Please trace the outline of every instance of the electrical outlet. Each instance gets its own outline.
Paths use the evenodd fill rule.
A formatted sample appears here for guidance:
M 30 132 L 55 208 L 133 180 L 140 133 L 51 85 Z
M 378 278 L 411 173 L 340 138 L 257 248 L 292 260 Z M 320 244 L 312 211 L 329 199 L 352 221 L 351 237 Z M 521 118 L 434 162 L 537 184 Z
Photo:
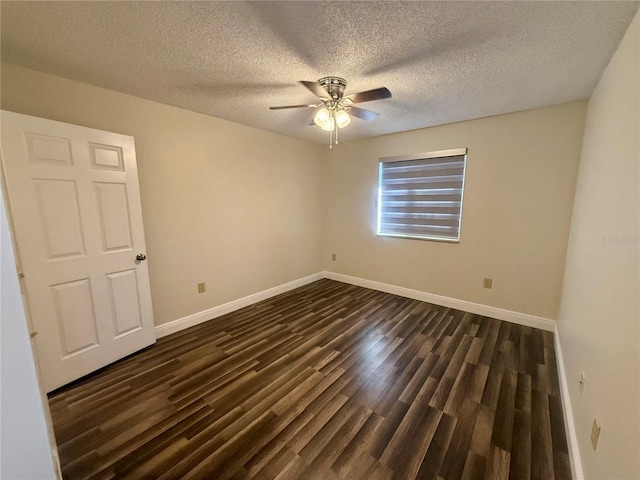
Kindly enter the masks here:
M 205 282 L 201 282 L 197 284 L 198 288 L 198 293 L 202 293 L 206 292 L 206 284 Z
M 337 257 L 337 256 L 334 252 L 332 255 L 332 261 L 336 261 Z
M 591 443 L 594 450 L 596 450 L 597 445 L 601 428 L 601 426 L 597 417 L 595 417 L 593 422 L 591 434 Z
M 585 373 L 583 372 L 581 372 L 581 374 L 579 382 L 579 390 L 581 394 L 583 394 L 585 385 L 586 377 Z
M 489 289 L 493 288 L 492 287 L 492 278 L 484 278 L 483 283 L 483 287 Z

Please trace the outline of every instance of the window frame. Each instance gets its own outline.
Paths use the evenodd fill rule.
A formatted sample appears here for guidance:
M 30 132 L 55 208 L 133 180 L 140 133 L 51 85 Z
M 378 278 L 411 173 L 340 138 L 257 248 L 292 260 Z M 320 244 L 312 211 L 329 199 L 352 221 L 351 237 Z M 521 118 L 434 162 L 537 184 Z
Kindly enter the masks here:
M 380 158 L 378 165 L 377 196 L 377 217 L 376 234 L 380 237 L 387 237 L 442 242 L 460 244 L 462 225 L 462 216 L 464 201 L 464 190 L 466 177 L 467 159 L 468 149 L 465 147 L 414 154 L 410 154 L 386 157 Z M 458 233 L 457 237 L 439 237 L 423 235 L 381 232 L 383 203 L 382 200 L 382 179 L 383 165 L 388 163 L 439 158 L 453 157 L 455 156 L 464 156 L 463 164 L 462 181 L 460 200 L 460 211 L 458 219 Z

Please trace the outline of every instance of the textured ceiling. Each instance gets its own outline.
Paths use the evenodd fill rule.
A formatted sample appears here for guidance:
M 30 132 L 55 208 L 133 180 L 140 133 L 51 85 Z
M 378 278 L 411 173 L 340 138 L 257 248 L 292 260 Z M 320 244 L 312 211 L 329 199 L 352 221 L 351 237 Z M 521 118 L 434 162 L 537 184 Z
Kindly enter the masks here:
M 637 2 L 238 2 L 1 2 L 2 61 L 11 63 L 244 124 L 321 143 L 327 141 L 327 133 L 309 124 L 311 110 L 270 111 L 269 106 L 314 102 L 314 96 L 296 81 L 335 75 L 348 79 L 347 94 L 384 86 L 391 90 L 393 98 L 360 105 L 381 115 L 369 124 L 356 118 L 341 134 L 342 141 L 420 128 L 588 98 L 638 7 Z

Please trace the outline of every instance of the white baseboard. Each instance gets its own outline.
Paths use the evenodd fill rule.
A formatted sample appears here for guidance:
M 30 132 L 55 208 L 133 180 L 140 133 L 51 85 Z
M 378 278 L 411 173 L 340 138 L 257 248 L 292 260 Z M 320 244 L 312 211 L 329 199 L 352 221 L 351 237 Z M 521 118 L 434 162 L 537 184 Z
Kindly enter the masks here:
M 324 278 L 330 279 L 401 296 L 438 305 L 443 306 L 514 323 L 554 332 L 556 323 L 554 320 L 499 308 L 429 293 L 347 275 L 326 271 L 324 271 Z
M 323 273 L 319 272 L 257 293 L 245 297 L 178 319 L 159 325 L 155 327 L 156 338 L 160 338 L 213 319 L 261 301 L 303 286 L 324 278 Z
M 576 480 L 582 480 L 584 479 L 579 448 L 570 397 L 568 383 L 565 370 L 559 334 L 556 327 L 554 334 L 554 339 L 561 394 L 561 401 L 563 408 L 563 413 L 565 424 L 565 430 L 567 434 L 567 438 L 571 468 L 572 472 L 572 478 Z
M 555 332 L 555 321 L 553 320 L 471 302 L 406 288 L 361 278 L 328 271 L 324 271 L 301 278 L 200 312 L 159 325 L 155 327 L 156 338 L 160 338 L 199 324 L 272 297 L 319 280 L 325 278 L 414 299 L 514 323 Z
M 159 325 L 155 327 L 156 337 L 160 338 L 218 317 L 261 301 L 316 281 L 325 278 L 359 286 L 456 309 L 497 319 L 554 332 L 556 324 L 554 320 L 476 303 L 429 293 L 356 277 L 328 271 L 324 271 L 301 278 L 197 313 Z

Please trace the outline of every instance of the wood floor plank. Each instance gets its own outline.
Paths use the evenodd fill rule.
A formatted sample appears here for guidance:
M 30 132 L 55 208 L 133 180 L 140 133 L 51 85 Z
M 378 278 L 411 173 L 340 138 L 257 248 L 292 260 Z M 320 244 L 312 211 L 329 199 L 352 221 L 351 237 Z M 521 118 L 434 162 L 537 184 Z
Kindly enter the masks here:
M 437 480 L 451 440 L 456 424 L 456 418 L 443 414 L 439 421 L 438 426 L 418 470 L 415 475 L 409 470 L 408 478 L 418 478 L 428 480 Z
M 529 480 L 531 477 L 531 413 L 517 408 L 514 412 L 514 426 L 511 453 L 510 474 L 509 478 L 512 480 Z
M 321 280 L 158 340 L 156 344 L 50 394 L 49 401 L 64 479 L 296 479 L 410 480 L 420 478 L 439 480 L 494 478 L 564 480 L 571 476 L 552 333 L 329 280 Z
M 491 443 L 491 439 L 493 431 L 495 419 L 495 411 L 484 405 L 480 405 L 471 439 L 470 450 L 474 452 L 477 455 L 485 459 L 489 458 L 489 454 Z
M 484 474 L 485 470 L 485 458 L 477 455 L 473 452 L 469 451 L 464 465 L 462 475 L 460 478 L 463 480 L 481 480 L 485 478 Z
M 561 401 L 559 396 L 549 395 L 548 397 L 549 403 L 550 419 L 552 438 L 554 465 L 555 478 L 570 478 L 571 472 L 566 434 L 564 427 L 563 411 Z
M 492 436 L 491 443 L 503 450 L 510 453 L 511 449 L 513 433 L 513 426 L 517 380 L 517 373 L 510 370 L 505 370 L 502 377 Z
M 379 460 L 404 478 L 414 478 L 418 471 L 426 453 L 436 432 L 442 417 L 442 412 L 430 407 L 425 408 L 410 408 Z M 407 443 L 411 443 L 414 447 L 410 449 L 406 448 Z
M 510 464 L 510 453 L 496 446 L 492 446 L 491 448 L 489 457 L 487 463 L 485 478 L 499 480 L 507 480 L 509 476 Z
M 473 430 L 480 406 L 478 402 L 473 401 L 471 398 L 467 398 L 458 413 L 457 419 L 454 431 L 445 453 L 444 461 L 440 470 L 440 474 L 445 478 L 456 479 L 462 477 L 465 464 L 469 451 L 470 444 L 472 437 L 470 434 Z
M 545 392 L 539 390 L 533 389 L 532 394 L 532 463 L 532 480 L 555 479 L 554 470 L 552 436 L 550 422 L 548 396 Z

